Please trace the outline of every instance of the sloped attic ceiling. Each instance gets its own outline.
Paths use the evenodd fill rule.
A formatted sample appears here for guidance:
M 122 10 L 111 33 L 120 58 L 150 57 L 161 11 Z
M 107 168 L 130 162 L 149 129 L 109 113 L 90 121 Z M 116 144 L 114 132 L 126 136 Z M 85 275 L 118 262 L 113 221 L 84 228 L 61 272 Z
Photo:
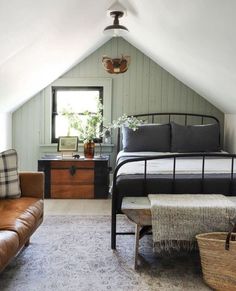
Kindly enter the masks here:
M 126 40 L 135 46 L 162 66 L 180 80 L 196 91 L 226 113 L 236 113 L 235 91 L 236 87 L 236 17 L 236 0 L 175 0 L 119 0 L 128 10 L 127 18 L 121 18 L 121 23 L 127 26 L 129 30 Z M 102 33 L 105 26 L 111 24 L 112 20 L 105 11 L 115 2 L 110 0 L 43 0 L 39 1 L 25 0 L 0 0 L 0 112 L 6 112 L 14 110 L 24 102 L 68 70 L 108 40 Z

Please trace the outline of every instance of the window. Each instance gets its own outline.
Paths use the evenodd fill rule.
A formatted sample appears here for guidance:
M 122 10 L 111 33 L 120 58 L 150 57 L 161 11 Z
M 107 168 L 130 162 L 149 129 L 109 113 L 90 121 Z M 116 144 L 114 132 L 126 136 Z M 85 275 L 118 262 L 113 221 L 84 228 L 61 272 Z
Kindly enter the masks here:
M 82 120 L 86 118 L 83 114 L 83 112 L 88 111 L 92 113 L 97 113 L 99 109 L 97 106 L 99 100 L 103 105 L 103 87 L 96 87 L 90 86 L 92 87 L 52 87 L 52 122 L 51 141 L 54 143 L 58 141 L 58 136 L 77 136 L 79 135 L 77 130 L 71 127 L 68 119 L 65 113 L 75 114 L 80 115 Z

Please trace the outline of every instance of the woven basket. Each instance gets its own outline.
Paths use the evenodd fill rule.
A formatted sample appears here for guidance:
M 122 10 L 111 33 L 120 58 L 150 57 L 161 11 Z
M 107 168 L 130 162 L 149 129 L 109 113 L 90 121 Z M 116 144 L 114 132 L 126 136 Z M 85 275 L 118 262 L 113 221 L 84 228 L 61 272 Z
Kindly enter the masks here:
M 236 290 L 236 243 L 235 239 L 236 235 L 236 227 L 234 227 L 233 232 L 228 233 L 220 232 L 214 232 L 210 233 L 200 234 L 196 236 L 200 252 L 201 261 L 202 269 L 204 280 L 209 286 L 215 290 L 234 291 Z

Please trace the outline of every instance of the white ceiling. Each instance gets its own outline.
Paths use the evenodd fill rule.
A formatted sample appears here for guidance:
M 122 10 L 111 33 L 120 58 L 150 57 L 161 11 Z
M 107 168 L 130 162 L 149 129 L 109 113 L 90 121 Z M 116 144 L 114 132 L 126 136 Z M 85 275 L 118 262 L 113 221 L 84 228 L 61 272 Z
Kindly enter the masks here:
M 126 25 L 130 32 L 125 39 L 142 51 L 180 80 L 196 91 L 226 113 L 236 113 L 236 0 L 120 0 L 120 3 L 126 7 L 128 13 L 126 18 L 121 19 L 121 24 Z M 103 34 L 103 29 L 113 21 L 107 15 L 106 10 L 113 4 L 114 0 L 42 0 L 38 1 L 26 0 L 0 0 L 0 112 L 8 112 L 14 110 L 28 99 L 45 87 L 87 56 L 108 40 Z

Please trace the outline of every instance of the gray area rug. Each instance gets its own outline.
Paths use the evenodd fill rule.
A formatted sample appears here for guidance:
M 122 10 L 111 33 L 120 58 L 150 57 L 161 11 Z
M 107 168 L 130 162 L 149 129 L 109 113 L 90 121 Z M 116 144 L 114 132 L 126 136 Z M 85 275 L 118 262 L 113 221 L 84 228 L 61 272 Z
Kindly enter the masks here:
M 161 258 L 152 253 L 152 238 L 148 236 L 142 239 L 140 251 L 141 255 L 140 266 L 137 272 L 133 269 L 134 249 L 134 236 L 119 236 L 117 240 L 117 251 L 113 252 L 110 248 L 110 216 L 47 216 L 43 223 L 32 237 L 30 246 L 23 250 L 0 275 L 0 290 L 19 291 L 58 290 L 81 291 L 118 290 L 211 290 L 203 283 L 198 255 L 181 256 L 173 258 L 167 257 Z M 119 217 L 119 230 L 133 230 L 134 226 L 123 217 Z

